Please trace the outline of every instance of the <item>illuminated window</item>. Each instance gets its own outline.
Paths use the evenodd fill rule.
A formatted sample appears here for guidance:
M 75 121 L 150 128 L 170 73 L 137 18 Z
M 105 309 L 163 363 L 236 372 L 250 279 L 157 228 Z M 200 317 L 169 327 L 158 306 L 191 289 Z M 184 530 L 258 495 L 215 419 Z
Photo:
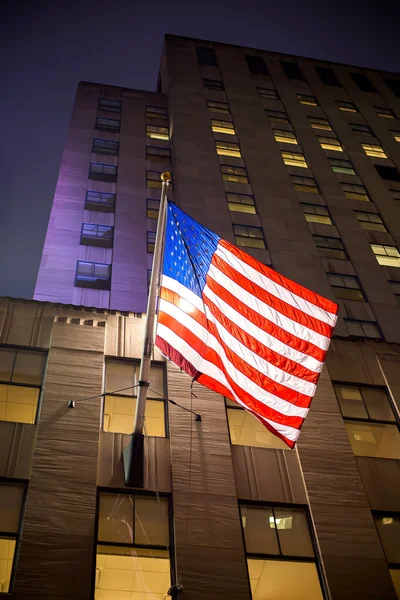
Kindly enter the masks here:
M 13 581 L 15 574 L 19 544 L 22 527 L 22 518 L 26 494 L 26 488 L 25 484 L 17 482 L 12 479 L 6 479 L 0 482 L 0 572 L 1 576 L 0 585 L 0 593 L 7 593 L 12 591 Z
M 308 117 L 310 123 L 312 128 L 315 129 L 320 129 L 330 131 L 332 131 L 332 128 L 328 120 L 329 119 L 313 117 Z
M 275 129 L 273 129 L 273 133 L 276 141 L 278 142 L 291 144 L 298 145 L 298 142 L 294 133 L 290 131 Z
M 367 76 L 363 74 L 359 73 L 349 73 L 349 74 L 352 78 L 361 91 L 368 92 L 374 92 L 376 93 L 377 91 L 375 87 Z
M 246 62 L 251 73 L 254 74 L 269 75 L 268 69 L 263 58 L 258 56 L 249 55 L 245 55 Z
M 96 122 L 96 129 L 100 130 L 113 131 L 119 132 L 120 130 L 120 120 L 102 117 L 97 117 Z
M 390 399 L 387 392 L 386 388 L 348 384 L 334 384 L 334 387 L 353 452 L 355 456 L 367 456 L 379 458 L 387 458 L 400 459 L 400 434 Z M 362 337 L 380 337 L 373 331 L 367 331 Z
M 167 592 L 171 584 L 171 546 L 169 528 L 170 503 L 167 494 L 145 495 L 124 492 L 100 492 L 98 499 L 98 520 L 95 583 L 95 596 L 104 600 L 113 600 L 124 597 L 154 599 L 167 597 Z
M 317 136 L 317 138 L 322 148 L 327 150 L 343 152 L 343 149 L 340 143 L 340 142 L 337 138 L 329 137 L 325 137 Z
M 140 361 L 121 360 L 107 359 L 106 364 L 105 395 L 103 410 L 103 430 L 109 432 L 132 433 L 135 415 L 140 367 Z M 149 436 L 166 437 L 166 413 L 167 409 L 165 400 L 166 392 L 165 365 L 153 362 L 150 371 L 150 385 L 148 389 L 145 413 L 145 435 Z
M 75 282 L 75 286 L 80 287 L 84 287 L 96 289 L 110 290 L 111 280 L 111 265 L 109 264 L 85 261 L 78 261 Z
M 235 237 L 235 241 L 236 245 L 241 247 L 258 248 L 266 248 L 263 233 L 262 228 L 258 227 L 245 226 L 239 225 L 233 225 L 233 229 Z
M 372 134 L 372 131 L 369 126 L 363 124 L 353 123 L 349 123 L 353 131 L 369 134 L 373 135 Z
M 98 106 L 98 109 L 101 110 L 110 112 L 119 113 L 121 112 L 122 105 L 122 101 L 112 100 L 113 99 L 100 98 Z
M 399 181 L 400 183 L 400 173 L 397 169 L 396 167 L 381 165 L 374 164 L 374 166 L 381 178 L 385 180 L 392 181 Z
M 222 102 L 208 101 L 207 103 L 209 111 L 212 112 L 217 112 L 225 114 L 230 114 L 229 106 L 228 103 Z
M 156 106 L 154 106 L 146 105 L 145 114 L 146 118 L 153 118 L 166 121 L 168 120 L 168 113 L 167 108 Z
M 115 193 L 111 193 L 92 191 L 86 191 L 85 209 L 90 210 L 105 212 L 114 212 L 115 208 L 116 195 Z
M 375 321 L 367 321 L 345 318 L 344 317 L 344 322 L 346 326 L 348 332 L 351 337 L 356 337 L 377 339 L 381 339 L 381 334 L 377 325 Z
M 368 156 L 383 158 L 387 158 L 387 156 L 384 151 L 382 147 L 379 145 L 369 144 L 363 143 L 361 144 L 365 152 Z
M 196 47 L 196 52 L 199 64 L 206 66 L 218 66 L 215 52 L 212 48 L 204 47 Z
M 366 188 L 362 185 L 354 185 L 345 183 L 341 183 L 341 186 L 345 194 L 346 198 L 370 202 L 370 199 L 367 192 Z
M 394 246 L 375 244 L 370 244 L 373 252 L 379 264 L 383 266 L 396 267 L 400 267 L 400 254 L 398 248 Z
M 147 214 L 147 218 L 158 219 L 160 202 L 161 201 L 147 198 L 146 200 Z
M 147 252 L 153 254 L 154 252 L 155 245 L 156 233 L 155 231 L 148 231 L 147 234 Z
M 221 165 L 221 172 L 223 180 L 227 182 L 240 183 L 249 184 L 247 174 L 247 170 L 243 167 L 239 167 L 226 165 Z
M 252 195 L 248 195 L 232 193 L 226 193 L 228 204 L 229 210 L 232 212 L 240 212 L 250 214 L 256 214 L 256 211 L 254 198 Z
M 297 97 L 300 103 L 304 105 L 317 106 L 318 106 L 318 102 L 314 96 L 301 94 L 297 94 Z
M 218 155 L 227 156 L 237 157 L 241 158 L 240 146 L 236 143 L 232 143 L 221 141 L 216 140 L 216 150 Z
M 336 101 L 339 110 L 346 112 L 350 112 L 357 113 L 358 111 L 356 107 L 352 102 L 342 101 Z
M 396 590 L 397 596 L 400 600 L 400 554 L 398 541 L 400 538 L 400 514 L 392 512 L 380 512 L 374 511 L 373 514 L 377 530 L 383 547 L 395 590 Z
M 171 158 L 171 153 L 170 149 L 166 148 L 156 147 L 150 146 L 146 146 L 146 158 L 147 160 L 156 161 L 160 161 L 167 160 Z
M 266 114 L 268 117 L 270 121 L 274 122 L 289 123 L 288 115 L 285 111 L 281 111 L 273 110 L 266 109 Z
M 286 76 L 290 79 L 296 80 L 305 81 L 304 75 L 303 74 L 298 65 L 294 62 L 281 60 L 280 62 L 283 69 L 284 69 Z
M 262 98 L 273 99 L 279 99 L 278 93 L 275 89 L 265 88 L 257 88 L 257 90 L 259 94 Z
M 35 423 L 38 410 L 38 401 L 40 396 L 46 357 L 46 353 L 10 348 L 0 348 L 0 421 L 4 421 L 24 423 Z
M 389 131 L 392 133 L 392 134 L 394 138 L 397 142 L 400 142 L 400 131 L 392 130 Z
M 229 399 L 225 398 L 226 408 L 231 444 L 236 445 L 281 449 L 288 450 L 288 446 L 279 438 L 271 433 L 262 423 L 247 411 L 242 408 L 235 402 Z
M 355 211 L 356 216 L 359 222 L 361 227 L 366 230 L 379 231 L 384 232 L 388 232 L 379 214 L 367 212 Z
M 327 273 L 328 278 L 337 299 L 342 299 L 360 301 L 365 301 L 365 299 L 359 282 L 357 277 L 341 274 L 331 273 Z
M 117 165 L 111 165 L 99 163 L 91 163 L 89 171 L 89 178 L 93 180 L 108 181 L 116 181 L 117 177 Z
M 293 186 L 296 191 L 308 193 L 319 194 L 319 190 L 316 182 L 314 178 L 309 177 L 305 177 L 290 175 L 292 182 Z
M 396 117 L 392 110 L 384 107 L 374 107 L 377 114 L 379 116 L 383 118 L 391 119 L 395 119 Z
M 82 226 L 80 242 L 81 245 L 93 246 L 109 248 L 113 247 L 113 240 L 114 228 L 110 226 L 88 223 L 83 223 Z
M 335 73 L 330 68 L 326 67 L 316 67 L 316 71 L 324 84 L 338 87 L 342 87 Z
M 146 136 L 152 139 L 170 140 L 169 139 L 169 132 L 168 127 L 159 127 L 161 126 L 150 125 L 146 124 Z
M 162 172 L 146 170 L 146 186 L 150 188 L 154 188 L 158 189 L 159 187 L 161 190 L 162 186 L 161 173 Z M 173 181 L 172 178 L 169 184 L 170 188 L 173 189 Z
M 207 89 L 211 89 L 217 91 L 223 91 L 225 90 L 223 82 L 220 80 L 215 80 L 204 78 L 203 79 L 203 86 Z
M 252 596 L 253 600 L 263 600 L 269 598 L 282 598 L 316 600 L 323 600 L 315 557 L 314 545 L 310 533 L 309 517 L 306 508 L 289 505 L 275 506 L 270 506 L 260 503 L 250 505 L 240 502 L 240 513 Z
M 324 236 L 313 235 L 314 242 L 320 255 L 325 258 L 332 258 L 337 259 L 346 260 L 347 257 L 342 243 L 340 239 L 332 237 Z
M 308 166 L 305 157 L 302 153 L 295 153 L 291 152 L 281 151 L 281 153 L 284 163 L 289 166 L 294 166 L 304 168 L 308 168 Z
M 329 161 L 332 167 L 332 170 L 336 173 L 355 175 L 355 172 L 352 164 L 350 160 L 340 159 L 335 159 L 328 157 L 328 161 Z
M 235 135 L 235 131 L 233 123 L 229 121 L 225 121 L 213 119 L 211 119 L 211 124 L 213 132 L 218 133 L 222 133 L 231 135 Z
M 329 215 L 328 209 L 324 206 L 309 204 L 301 203 L 301 205 L 304 215 L 306 222 L 325 224 L 332 225 L 332 222 Z

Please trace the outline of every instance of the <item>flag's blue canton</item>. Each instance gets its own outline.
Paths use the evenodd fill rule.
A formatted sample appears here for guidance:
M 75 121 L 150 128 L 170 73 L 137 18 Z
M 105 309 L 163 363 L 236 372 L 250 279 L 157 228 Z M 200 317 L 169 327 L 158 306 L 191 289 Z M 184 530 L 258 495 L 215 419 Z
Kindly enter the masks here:
M 206 283 L 206 275 L 209 269 L 212 258 L 220 239 L 218 235 L 202 226 L 173 204 L 168 201 L 163 273 L 179 282 L 201 297 L 201 293 Z

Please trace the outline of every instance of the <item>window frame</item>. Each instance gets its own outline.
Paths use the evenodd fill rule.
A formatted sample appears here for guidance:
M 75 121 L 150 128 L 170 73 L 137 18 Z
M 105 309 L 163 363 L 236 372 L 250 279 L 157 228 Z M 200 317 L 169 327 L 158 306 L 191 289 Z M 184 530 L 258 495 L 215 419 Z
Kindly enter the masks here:
M 240 212 L 244 214 L 258 214 L 254 196 L 253 194 L 243 194 L 234 192 L 230 192 L 226 191 L 225 193 L 229 211 L 232 212 Z M 245 206 L 250 206 L 254 208 L 254 212 L 252 211 L 240 211 L 232 210 L 229 206 L 229 204 L 235 204 Z M 239 197 L 239 201 L 241 196 L 248 197 L 246 198 L 250 198 L 254 201 L 253 202 L 248 204 L 240 202 L 234 202 L 231 198 L 231 201 L 228 196 L 229 196 L 230 195 L 231 195 Z
M 394 120 L 397 119 L 397 118 L 394 112 L 390 108 L 384 107 L 375 106 L 373 107 L 378 117 Z
M 224 84 L 222 79 L 218 80 L 211 79 L 207 78 L 203 78 L 203 87 L 206 89 L 210 89 L 216 91 L 220 91 L 225 92 L 225 89 Z
M 349 175 L 357 175 L 353 165 L 352 161 L 349 159 L 335 158 L 328 156 L 328 161 L 334 173 L 344 174 Z M 339 164 L 332 164 L 332 161 L 341 162 L 342 166 Z M 344 163 L 345 163 L 351 166 L 345 166 Z
M 263 98 L 269 99 L 278 100 L 280 99 L 277 90 L 273 88 L 269 88 L 257 87 L 257 91 L 260 97 Z
M 121 114 L 122 108 L 122 100 L 118 100 L 110 98 L 104 98 L 100 97 L 98 103 L 98 110 L 100 111 L 113 112 L 119 114 Z M 108 102 L 111 104 L 107 105 L 108 104 L 102 105 L 101 103 L 104 102 Z
M 386 386 L 382 386 L 364 383 L 352 382 L 337 380 L 332 380 L 332 383 L 343 420 L 358 421 L 360 422 L 388 424 L 396 424 L 400 432 L 400 420 L 397 414 L 396 408 L 389 392 Z M 343 416 L 342 409 L 338 398 L 336 394 L 335 386 L 348 387 L 354 388 L 355 387 L 359 388 L 361 396 L 362 397 L 361 389 L 384 391 L 388 400 L 389 405 L 394 417 L 392 421 L 379 419 L 354 417 L 347 417 Z M 369 414 L 367 405 L 363 398 L 363 402 L 367 414 Z
M 227 135 L 236 135 L 235 127 L 233 121 L 227 121 L 219 119 L 215 119 L 211 118 L 210 123 L 213 133 L 219 133 Z
M 339 273 L 328 271 L 327 275 L 329 283 L 337 299 L 346 300 L 366 302 L 367 300 L 366 296 L 359 280 L 357 276 L 349 275 L 343 273 Z M 357 299 L 353 298 L 347 298 L 344 296 L 340 297 L 339 295 L 336 295 L 336 290 L 353 290 L 360 293 L 361 297 Z M 345 283 L 346 279 L 350 279 L 354 281 L 358 284 L 358 287 L 354 287 L 343 285 L 336 285 L 331 279 L 331 277 L 337 277 L 343 278 L 343 283 Z
M 391 245 L 387 244 L 379 244 L 370 242 L 371 250 L 377 261 L 380 266 L 382 266 L 392 268 L 400 268 L 400 251 L 398 247 L 396 246 Z M 386 265 L 379 262 L 377 257 L 381 257 L 394 258 L 398 259 L 399 264 L 397 265 Z M 386 252 L 382 253 L 375 253 L 373 249 L 374 246 L 382 246 Z M 396 254 L 392 254 L 392 255 L 387 252 L 386 248 L 394 248 L 397 252 L 397 256 Z
M 300 104 L 310 106 L 318 107 L 319 105 L 317 98 L 315 96 L 307 94 L 297 93 L 296 96 Z
M 145 137 L 152 139 L 157 139 L 166 141 L 170 141 L 170 134 L 168 125 L 166 126 L 161 126 L 145 123 Z M 160 130 L 166 130 L 166 133 L 162 131 Z
M 81 228 L 80 245 L 98 247 L 109 248 L 113 248 L 114 236 L 114 225 L 109 225 L 94 223 L 83 222 Z M 84 233 L 85 226 L 91 226 L 96 229 L 96 235 L 90 236 L 85 236 Z M 102 238 L 99 234 L 99 228 L 107 228 L 111 232 L 111 236 Z M 92 243 L 88 243 L 89 240 Z
M 171 162 L 171 152 L 170 148 L 166 147 L 152 146 L 146 145 L 145 150 L 146 161 L 154 161 L 156 162 L 165 160 Z M 157 153 L 149 153 L 148 150 L 157 150 Z M 163 154 L 164 151 L 167 154 Z M 160 151 L 162 151 L 160 155 Z
M 243 185 L 248 185 L 250 184 L 246 167 L 241 166 L 224 164 L 220 163 L 220 167 L 221 175 L 222 180 L 227 183 L 231 183 Z M 224 178 L 224 175 L 228 176 L 230 175 L 244 178 L 247 181 L 236 181 Z M 231 174 L 223 171 L 223 167 L 224 168 L 232 169 L 233 171 Z M 240 170 L 243 172 L 235 172 L 235 170 Z
M 291 167 L 306 168 L 310 168 L 306 158 L 305 154 L 302 152 L 296 152 L 284 150 L 281 149 L 281 153 L 282 159 L 285 165 Z M 299 156 L 303 157 L 303 160 L 297 160 L 294 156 Z M 285 154 L 288 155 L 293 155 L 291 156 L 284 156 Z M 293 162 L 284 162 L 287 160 Z
M 102 192 L 94 190 L 86 190 L 85 201 L 85 208 L 86 210 L 102 212 L 115 212 L 116 198 L 116 193 L 108 192 Z M 98 195 L 99 201 L 92 200 L 92 204 L 95 206 L 90 206 L 91 201 L 88 195 L 90 194 L 94 194 Z M 103 194 L 105 198 L 106 196 L 112 197 L 113 201 L 112 203 L 102 201 Z
M 290 124 L 290 121 L 287 112 L 284 110 L 265 109 L 265 111 L 266 115 L 270 122 L 272 122 Z
M 232 223 L 233 234 L 235 239 L 235 245 L 241 248 L 249 248 L 263 250 L 267 250 L 267 246 L 264 233 L 263 228 L 259 226 L 245 225 L 234 223 Z M 260 239 L 264 243 L 263 247 L 253 246 L 247 246 L 241 245 L 237 243 L 237 237 L 249 239 Z M 245 228 L 249 230 L 258 230 L 262 235 L 257 237 L 255 236 L 249 236 L 251 235 L 246 236 L 236 232 L 235 227 Z
M 381 330 L 377 321 L 362 319 L 352 318 L 348 317 L 344 317 L 343 321 L 344 320 L 349 338 L 358 339 L 363 339 L 380 340 L 384 340 Z M 377 329 L 379 336 L 362 335 L 357 335 L 350 333 L 347 327 L 347 323 L 356 324 L 360 325 L 364 333 L 363 325 L 373 325 Z
M 334 225 L 334 223 L 327 206 L 308 202 L 302 202 L 301 200 L 300 205 L 306 222 L 311 223 L 326 225 Z M 326 223 L 318 220 L 308 219 L 306 215 L 311 215 L 312 216 L 325 218 L 327 219 Z M 309 212 L 304 209 L 309 208 Z M 319 214 L 318 210 L 319 211 L 324 214 Z
M 321 258 L 325 258 L 328 260 L 348 260 L 348 256 L 346 250 L 340 237 L 329 236 L 317 234 L 313 234 L 312 237 L 317 251 Z M 345 255 L 341 258 L 332 256 L 324 256 L 319 252 L 318 248 L 330 250 L 336 250 L 343 253 Z M 328 240 L 328 246 L 318 246 L 315 238 L 322 238 Z M 336 240 L 341 244 L 342 248 L 335 248 L 329 246 L 329 240 Z
M 328 131 L 333 131 L 332 127 L 328 119 L 327 118 L 308 116 L 308 118 L 311 128 L 314 129 Z
M 389 569 L 396 570 L 400 570 L 400 562 L 392 562 L 388 561 L 385 548 L 380 535 L 379 530 L 376 525 L 376 518 L 391 517 L 400 518 L 400 511 L 391 511 L 373 510 L 372 508 L 371 512 L 374 519 L 374 522 L 380 542 L 386 559 L 387 564 Z
M 388 233 L 388 230 L 379 213 L 371 212 L 366 211 L 354 210 L 355 215 L 360 225 L 360 227 L 366 231 L 377 231 L 381 232 Z M 380 228 L 370 226 L 366 227 L 361 224 L 364 223 L 369 223 L 376 226 L 383 226 Z M 381 220 L 377 221 L 371 220 L 370 214 Z M 359 219 L 359 215 L 365 215 L 368 217 L 364 219 Z
M 357 107 L 353 102 L 349 101 L 336 100 L 336 105 L 338 109 L 342 112 L 359 113 Z
M 110 291 L 111 289 L 112 267 L 112 263 L 102 263 L 98 261 L 91 261 L 77 259 L 76 268 L 74 282 L 74 287 L 80 287 L 94 289 L 99 289 L 105 291 Z M 79 263 L 84 263 L 92 265 L 99 265 L 108 267 L 109 273 L 109 278 L 97 277 L 94 275 L 87 275 L 87 277 L 93 277 L 94 282 L 98 281 L 102 281 L 107 282 L 107 287 L 102 287 L 94 285 L 81 285 L 78 283 L 83 283 L 84 280 L 79 281 L 78 277 L 79 273 L 78 274 Z
M 147 105 L 146 103 L 145 108 L 145 119 L 149 118 L 162 120 L 168 122 L 168 110 L 166 107 L 151 105 Z M 162 112 L 157 112 L 158 110 Z
M 121 120 L 119 119 L 114 119 L 106 117 L 101 116 L 97 116 L 96 119 L 95 129 L 96 129 L 100 131 L 107 131 L 120 132 Z M 99 124 L 99 123 L 100 118 L 106 121 L 113 121 L 118 124 L 113 126 L 111 125 L 103 124 Z

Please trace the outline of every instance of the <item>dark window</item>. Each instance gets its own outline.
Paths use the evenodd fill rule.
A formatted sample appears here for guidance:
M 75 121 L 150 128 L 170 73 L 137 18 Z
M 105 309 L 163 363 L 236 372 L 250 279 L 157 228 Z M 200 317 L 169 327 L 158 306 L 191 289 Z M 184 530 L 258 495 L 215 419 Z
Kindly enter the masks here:
M 374 107 L 376 111 L 377 115 L 383 118 L 391 119 L 395 119 L 396 117 L 393 111 L 392 110 L 385 107 Z
M 94 138 L 93 143 L 92 152 L 97 153 L 111 155 L 118 155 L 119 151 L 119 142 L 115 141 L 107 140 L 96 138 Z
M 239 183 L 248 184 L 247 170 L 243 167 L 232 166 L 226 165 L 221 165 L 221 172 L 223 180 L 227 182 Z
M 318 104 L 317 99 L 313 96 L 311 95 L 297 94 L 297 97 L 300 103 L 304 105 L 314 106 L 318 106 Z
M 372 135 L 372 131 L 369 126 L 363 124 L 353 123 L 349 123 L 353 131 L 365 133 L 370 134 Z
M 347 258 L 342 242 L 339 238 L 323 236 L 313 235 L 314 241 L 319 253 L 322 257 L 346 260 Z
M 168 120 L 168 115 L 167 108 L 156 106 L 154 106 L 146 105 L 146 110 L 145 114 L 146 118 L 153 118 L 161 120 Z
M 147 198 L 146 200 L 147 214 L 147 218 L 158 219 L 160 202 L 159 200 L 151 199 Z
M 329 158 L 328 156 L 328 160 L 332 167 L 332 170 L 336 173 L 355 175 L 355 172 L 352 164 L 350 160 L 343 159 L 339 159 Z
M 386 388 L 353 384 L 334 383 L 334 388 L 354 455 L 359 456 L 367 456 L 379 458 L 400 458 L 400 435 L 391 401 L 387 392 Z M 370 337 L 376 339 L 381 337 L 375 322 L 358 321 L 345 320 L 347 328 L 351 327 L 350 335 L 357 337 Z
M 104 225 L 87 223 L 83 223 L 82 228 L 81 235 L 80 244 L 94 246 L 111 248 L 113 245 L 113 227 Z
M 213 49 L 205 47 L 196 47 L 197 57 L 199 64 L 206 66 L 218 66 L 215 52 Z
M 85 205 L 85 209 L 106 212 L 114 212 L 115 208 L 116 193 L 109 193 L 93 191 L 87 191 L 86 196 Z
M 96 129 L 100 130 L 113 131 L 119 132 L 120 130 L 120 120 L 102 117 L 97 117 L 96 122 Z
M 148 231 L 147 234 L 147 252 L 153 254 L 154 252 L 156 236 L 156 232 L 154 231 Z
M 305 79 L 302 72 L 296 62 L 286 61 L 281 60 L 280 63 L 284 70 L 286 75 L 289 79 L 305 81 Z
M 254 197 L 251 195 L 240 194 L 234 193 L 226 193 L 228 203 L 228 207 L 231 212 L 240 212 L 250 214 L 256 214 L 256 211 Z
M 338 87 L 342 87 L 342 86 L 335 73 L 330 68 L 326 67 L 316 67 L 316 71 L 318 74 L 321 80 L 325 85 L 329 85 Z
M 399 544 L 398 542 L 400 538 L 400 513 L 390 512 L 375 512 L 374 510 L 373 515 L 378 532 L 387 560 L 394 587 L 397 593 L 397 597 L 400 598 L 400 555 Z
M 260 503 L 248 504 L 240 502 L 240 512 L 248 569 L 254 598 L 266 599 L 291 598 L 303 598 L 309 600 L 321 600 L 322 596 L 313 542 L 310 531 L 310 523 L 307 508 L 290 505 L 272 506 Z
M 99 102 L 98 109 L 101 110 L 118 113 L 122 112 L 121 111 L 122 105 L 122 101 L 112 100 L 110 99 L 100 98 Z
M 365 230 L 379 231 L 384 232 L 388 232 L 379 214 L 361 211 L 355 211 L 356 217 L 359 222 L 360 226 Z
M 337 299 L 345 299 L 359 301 L 364 301 L 365 299 L 359 282 L 357 277 L 343 274 L 327 273 L 328 278 Z
M 162 188 L 162 184 L 161 177 L 162 172 L 148 170 L 147 172 L 146 170 L 146 186 L 150 188 L 157 188 L 161 189 Z M 173 181 L 172 178 L 168 186 L 172 189 L 173 189 Z
M 138 393 L 138 386 L 140 366 L 140 361 L 134 360 L 116 360 L 112 358 L 106 360 L 105 367 L 105 393 L 103 411 L 103 431 L 132 434 L 136 407 L 136 400 Z M 150 383 L 147 393 L 147 399 L 145 413 L 145 427 L 144 431 L 146 436 L 166 437 L 166 390 L 165 365 L 152 361 L 150 369 Z
M 233 229 L 235 237 L 235 242 L 237 246 L 244 247 L 265 249 L 266 247 L 264 238 L 262 228 L 258 227 L 247 226 L 237 225 L 233 225 Z
M 205 88 L 220 91 L 224 91 L 224 85 L 222 81 L 220 80 L 215 80 L 203 78 L 203 85 Z
M 310 123 L 312 128 L 315 129 L 320 129 L 330 131 L 332 131 L 332 128 L 327 118 L 308 117 Z
M 375 168 L 382 179 L 390 181 L 400 181 L 400 173 L 397 169 L 396 167 L 380 165 L 374 164 Z
M 350 75 L 361 91 L 368 92 L 377 92 L 376 88 L 375 87 L 366 75 L 359 73 L 350 73 Z
M 117 166 L 113 165 L 109 165 L 100 163 L 90 163 L 89 177 L 90 179 L 104 181 L 116 181 L 117 177 Z
M 229 106 L 228 103 L 223 102 L 209 101 L 207 103 L 209 111 L 212 112 L 216 112 L 226 114 L 230 114 Z
M 170 149 L 166 148 L 147 146 L 146 147 L 146 156 L 147 160 L 157 161 L 170 159 L 171 155 Z
M 125 595 L 124 589 L 140 590 L 132 593 L 139 598 L 163 598 L 171 585 L 171 573 L 174 572 L 170 535 L 171 510 L 169 497 L 165 494 L 135 493 L 124 491 L 101 491 L 98 496 L 98 524 L 96 540 L 96 574 L 101 574 L 94 577 L 96 597 L 121 598 L 121 594 Z
M 398 79 L 383 78 L 383 80 L 386 84 L 396 96 L 400 97 L 400 80 Z
M 358 111 L 356 107 L 352 102 L 346 101 L 336 101 L 336 103 L 339 109 L 340 110 L 344 112 L 350 112 L 357 113 Z
M 25 423 L 35 423 L 37 414 L 46 359 L 46 353 L 1 347 L 0 352 L 0 421 L 5 421 Z
M 111 265 L 108 264 L 84 261 L 78 261 L 75 282 L 75 286 L 82 287 L 86 287 L 96 289 L 100 289 L 109 290 L 111 282 Z
M 341 183 L 341 186 L 345 194 L 346 198 L 351 199 L 364 201 L 371 202 L 369 197 L 366 189 L 363 185 L 357 184 L 354 185 L 346 183 Z
M 333 225 L 327 208 L 328 207 L 319 205 L 306 203 L 301 203 L 301 207 L 306 221 L 311 223 L 315 223 L 329 225 Z
M 257 90 L 260 96 L 264 98 L 273 99 L 279 99 L 279 95 L 275 89 L 263 88 L 257 88 Z
M 382 337 L 376 322 L 374 321 L 366 321 L 347 318 L 343 318 L 348 332 L 351 337 L 356 337 L 378 339 Z M 400 459 L 400 453 L 399 456 Z
M 251 73 L 256 74 L 269 75 L 267 67 L 263 58 L 258 56 L 245 55 L 246 62 Z
M 288 115 L 285 111 L 281 111 L 273 110 L 266 109 L 266 114 L 270 121 L 274 122 L 289 123 Z
M 310 177 L 303 177 L 295 175 L 290 175 L 292 182 L 293 186 L 296 191 L 308 193 L 319 194 L 319 190 L 315 179 Z
M 7 479 L 0 482 L 0 560 L 1 570 L 0 593 L 8 593 L 12 591 L 15 574 L 20 539 L 22 528 L 22 519 L 25 501 L 26 497 L 27 485 L 14 479 Z

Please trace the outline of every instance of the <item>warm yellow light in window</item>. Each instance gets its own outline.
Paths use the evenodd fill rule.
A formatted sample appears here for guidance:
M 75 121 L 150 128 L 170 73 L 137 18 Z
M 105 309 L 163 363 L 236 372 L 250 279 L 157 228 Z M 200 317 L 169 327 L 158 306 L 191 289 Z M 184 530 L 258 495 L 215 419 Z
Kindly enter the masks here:
M 275 133 L 274 136 L 276 141 L 278 142 L 291 144 L 298 145 L 298 142 L 294 135 L 291 137 L 285 136 Z
M 236 157 L 240 158 L 241 157 L 241 153 L 239 149 L 232 149 L 228 147 L 224 148 L 226 147 L 217 146 L 216 150 L 218 155 Z
M 319 194 L 319 191 L 317 187 L 305 185 L 298 184 L 294 183 L 293 186 L 296 191 L 308 193 Z
M 332 225 L 332 222 L 329 216 L 313 214 L 308 213 L 304 213 L 305 221 L 310 222 L 322 224 Z
M 103 430 L 108 432 L 131 433 L 133 430 L 134 417 L 136 408 L 136 398 L 129 397 L 106 395 L 104 403 L 104 419 Z M 145 411 L 145 435 L 150 436 L 165 437 L 164 401 L 147 399 Z
M 400 133 L 398 134 L 394 134 L 394 139 L 398 142 L 400 142 Z
M 4 421 L 24 423 L 34 423 L 36 418 L 37 407 L 40 389 L 36 388 L 32 388 L 23 386 L 1 384 L 0 387 L 0 420 Z
M 0 592 L 6 593 L 9 592 L 9 587 L 11 576 L 14 557 L 16 542 L 16 540 L 4 537 L 0 537 L 0 582 Z
M 242 204 L 240 203 L 228 202 L 228 207 L 231 212 L 239 212 L 249 214 L 256 214 L 256 211 L 255 206 L 251 205 Z
M 317 129 L 331 131 L 333 130 L 328 122 L 325 123 L 321 122 L 311 122 L 311 126 L 313 129 Z
M 333 151 L 343 152 L 343 149 L 340 144 L 335 144 L 331 142 L 325 141 L 320 141 L 320 144 L 323 149 L 325 149 Z
M 297 155 L 290 153 L 286 152 L 282 152 L 282 157 L 285 164 L 289 166 L 294 166 L 302 168 L 308 168 L 308 166 L 305 158 L 304 155 L 298 154 Z
M 212 131 L 216 133 L 222 133 L 230 135 L 235 135 L 235 129 L 217 125 L 212 125 Z
M 365 201 L 369 202 L 370 200 L 367 194 L 352 192 L 345 192 L 345 194 L 346 198 L 350 199 L 354 199 L 358 200 Z
M 350 112 L 355 113 L 358 111 L 355 108 L 346 106 L 339 106 L 339 110 L 346 112 Z
M 149 132 L 148 134 L 147 132 L 147 137 L 148 137 L 152 139 L 169 140 L 169 138 L 168 134 L 161 133 Z
M 365 152 L 368 156 L 383 158 L 387 158 L 387 156 L 384 151 L 382 147 L 378 145 L 366 144 L 362 144 L 362 146 Z

